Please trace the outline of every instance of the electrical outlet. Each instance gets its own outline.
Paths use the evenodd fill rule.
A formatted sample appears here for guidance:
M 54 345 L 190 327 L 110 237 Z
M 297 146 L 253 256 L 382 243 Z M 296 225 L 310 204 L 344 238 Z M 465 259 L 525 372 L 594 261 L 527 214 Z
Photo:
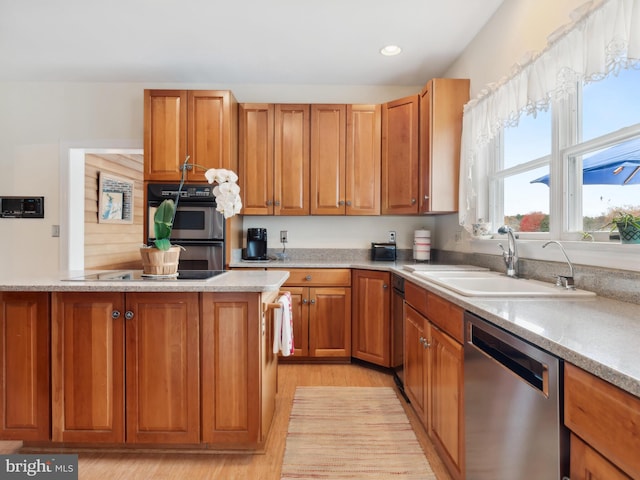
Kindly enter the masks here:
M 58 225 L 52 225 L 51 232 L 51 236 L 54 237 L 60 237 L 60 226 Z
M 280 240 L 283 244 L 288 242 L 288 234 L 286 230 L 282 230 L 284 231 L 280 231 Z
M 396 243 L 396 232 L 394 231 L 389 231 L 388 234 L 388 242 L 391 243 Z

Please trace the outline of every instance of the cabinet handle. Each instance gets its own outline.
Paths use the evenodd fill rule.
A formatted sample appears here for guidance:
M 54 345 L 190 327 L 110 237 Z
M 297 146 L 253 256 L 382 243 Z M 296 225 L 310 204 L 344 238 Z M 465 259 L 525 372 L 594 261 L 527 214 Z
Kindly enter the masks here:
M 311 275 L 307 275 L 305 278 L 306 281 L 311 281 L 312 277 Z
M 275 203 L 275 206 L 280 206 L 280 202 L 281 201 L 277 200 L 273 203 Z
M 389 288 L 388 287 L 388 285 L 387 284 L 383 284 L 382 288 L 385 289 Z
M 424 349 L 426 349 L 430 347 L 431 346 L 425 337 L 420 337 L 420 342 L 423 346 Z
M 310 302 L 313 306 L 316 302 L 315 299 L 311 299 Z
M 115 309 L 112 313 L 112 319 L 118 319 L 120 317 L 121 313 L 120 311 L 116 310 Z
M 428 195 L 424 195 L 424 199 L 425 201 L 429 199 L 429 196 Z
M 131 311 L 126 311 L 125 314 L 125 319 L 130 320 L 134 317 L 134 313 Z
M 343 206 L 345 205 L 345 201 L 342 200 L 341 199 L 338 203 L 339 206 Z
M 411 202 L 412 205 L 416 204 L 416 200 L 417 199 L 413 198 L 412 197 Z
M 308 302 L 308 300 L 307 299 L 303 299 L 302 302 L 302 303 L 306 305 Z
M 351 201 L 347 201 L 346 204 L 347 206 L 351 206 L 352 202 Z
M 273 203 L 273 201 L 271 200 L 267 200 L 266 204 L 267 206 L 271 206 Z

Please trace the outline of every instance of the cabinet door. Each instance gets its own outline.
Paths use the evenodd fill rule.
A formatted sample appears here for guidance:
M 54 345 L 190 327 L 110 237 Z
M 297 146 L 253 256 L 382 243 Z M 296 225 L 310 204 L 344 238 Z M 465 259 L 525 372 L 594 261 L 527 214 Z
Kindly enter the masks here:
M 463 107 L 469 99 L 469 79 L 432 79 L 424 88 L 420 95 L 420 135 L 419 139 L 420 159 L 419 173 L 420 193 L 420 213 L 439 212 L 453 212 L 458 210 L 458 195 L 459 165 Z
M 49 440 L 50 425 L 49 406 L 49 373 L 50 369 L 49 346 L 49 295 L 45 292 L 0 292 L 0 327 L 2 336 L 0 340 L 0 359 L 1 363 L 0 376 L 0 440 Z
M 216 168 L 222 168 L 237 171 L 237 102 L 230 91 L 204 90 L 188 91 L 187 152 L 190 156 L 189 163 L 195 164 L 200 167 L 189 171 L 187 180 L 205 182 L 203 169 Z
M 415 95 L 387 103 L 383 106 L 382 127 L 382 214 L 413 214 L 418 213 L 418 141 L 419 97 Z
M 145 180 L 162 181 L 173 181 L 180 180 L 181 174 L 180 168 L 186 158 L 187 152 L 187 91 L 181 90 L 145 90 L 144 95 L 144 156 Z
M 405 322 L 404 367 L 404 388 L 406 393 L 409 398 L 414 409 L 427 429 L 427 412 L 428 356 L 426 348 L 428 323 L 425 318 L 412 307 L 405 302 L 404 316 Z
M 79 293 L 57 292 L 53 294 L 52 311 L 52 438 L 54 442 L 121 443 L 125 441 L 124 416 L 124 295 L 119 293 L 103 292 Z
M 243 214 L 250 215 L 273 215 L 274 211 L 273 198 L 273 189 L 274 153 L 273 148 L 274 126 L 274 106 L 269 104 L 241 104 L 239 112 L 239 182 L 243 204 Z
M 456 478 L 462 478 L 464 466 L 463 457 L 464 438 L 463 425 L 463 346 L 434 326 L 430 325 L 429 353 L 430 359 L 430 391 L 429 434 L 442 459 Z
M 631 480 L 632 477 L 626 475 L 595 450 L 585 443 L 573 433 L 571 436 L 570 457 L 570 474 L 572 480 Z
M 274 215 L 309 215 L 309 161 L 310 109 L 309 105 L 299 105 L 288 104 L 284 105 L 275 105 L 274 173 Z
M 126 367 L 127 443 L 199 443 L 200 438 L 199 345 L 199 310 L 197 293 L 127 293 L 127 312 L 133 312 L 133 317 L 126 320 Z
M 309 288 L 310 305 L 309 310 L 309 355 L 317 357 L 351 357 L 351 288 L 339 287 L 319 287 L 317 288 Z
M 311 113 L 310 194 L 311 203 L 310 208 L 310 214 L 345 214 L 345 169 L 346 105 L 330 105 L 312 104 Z
M 384 367 L 390 367 L 391 331 L 390 315 L 391 293 L 389 272 L 361 270 L 354 270 L 352 274 L 352 285 L 354 297 L 352 321 L 353 338 L 352 347 L 352 356 Z
M 346 215 L 380 215 L 381 142 L 381 105 L 347 105 L 346 169 Z
M 261 433 L 260 420 L 260 369 L 261 361 L 260 350 L 261 328 L 260 301 L 259 294 L 235 293 L 203 293 L 202 298 L 202 423 L 203 427 L 202 442 L 214 444 L 224 443 L 228 445 L 255 444 L 260 438 Z

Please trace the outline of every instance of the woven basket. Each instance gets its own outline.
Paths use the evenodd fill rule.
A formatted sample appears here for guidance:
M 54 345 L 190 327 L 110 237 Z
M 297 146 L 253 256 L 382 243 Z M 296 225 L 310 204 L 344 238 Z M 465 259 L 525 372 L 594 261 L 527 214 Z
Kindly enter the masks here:
M 178 265 L 181 248 L 180 246 L 173 246 L 165 251 L 154 248 L 141 248 L 140 251 L 143 267 L 143 273 L 149 275 L 172 275 L 177 273 L 178 269 Z

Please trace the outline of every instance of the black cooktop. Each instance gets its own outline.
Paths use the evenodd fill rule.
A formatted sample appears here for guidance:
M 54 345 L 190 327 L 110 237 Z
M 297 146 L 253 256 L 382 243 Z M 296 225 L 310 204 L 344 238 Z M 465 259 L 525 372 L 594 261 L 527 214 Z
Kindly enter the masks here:
M 71 281 L 134 281 L 183 280 L 190 280 L 195 281 L 200 280 L 206 280 L 227 272 L 224 270 L 179 270 L 177 274 L 171 275 L 145 275 L 142 270 L 115 270 L 97 273 L 81 275 L 64 279 Z

